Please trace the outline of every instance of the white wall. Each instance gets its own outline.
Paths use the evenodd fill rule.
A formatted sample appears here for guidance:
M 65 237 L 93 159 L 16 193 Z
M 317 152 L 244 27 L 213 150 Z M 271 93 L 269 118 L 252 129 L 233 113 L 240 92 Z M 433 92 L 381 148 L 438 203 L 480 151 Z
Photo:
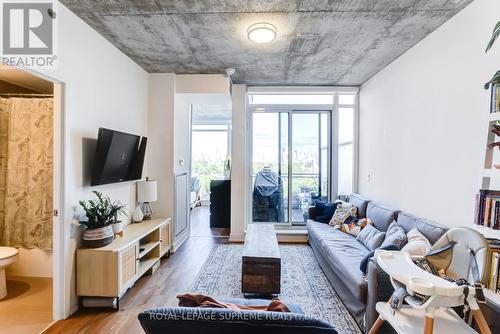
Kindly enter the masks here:
M 159 181 L 158 200 L 152 204 L 154 216 L 173 217 L 173 231 L 176 231 L 176 226 L 174 205 L 174 177 L 179 174 L 190 173 L 190 163 L 191 157 L 190 152 L 191 124 L 190 105 L 195 103 L 202 104 L 227 103 L 229 99 L 229 86 L 227 76 L 215 74 L 193 75 L 159 74 L 151 74 L 149 82 L 149 140 L 152 141 L 149 152 L 149 175 Z M 174 237 L 173 250 L 175 251 L 189 236 L 189 224 L 188 228 Z M 187 197 L 189 189 L 183 189 L 177 191 L 184 191 Z M 190 187 L 190 181 L 186 187 Z
M 53 277 L 53 252 L 49 250 L 18 248 L 19 254 L 18 261 L 7 268 L 6 272 L 7 276 L 17 276 L 40 277 Z
M 155 216 L 162 217 L 173 217 L 173 190 L 174 172 L 173 168 L 174 154 L 174 128 L 173 130 L 174 118 L 175 80 L 175 74 L 150 74 L 149 83 L 149 135 L 148 139 L 149 143 L 149 164 L 148 175 L 153 179 L 158 180 L 158 200 L 151 204 Z
M 480 187 L 481 169 L 484 162 L 489 106 L 489 94 L 482 87 L 500 67 L 500 41 L 488 55 L 484 51 L 494 25 L 500 18 L 500 2 L 496 0 L 477 0 L 462 11 L 363 85 L 360 92 L 360 145 L 359 192 L 367 197 L 448 225 L 467 225 L 473 222 L 474 195 Z
M 77 223 L 73 218 L 74 208 L 80 199 L 90 199 L 92 190 L 98 190 L 127 205 L 128 212 L 132 212 L 135 205 L 136 191 L 135 183 L 127 183 L 90 188 L 85 185 L 82 174 L 84 166 L 82 144 L 84 138 L 96 138 L 98 127 L 107 127 L 141 135 L 147 135 L 148 90 L 148 74 L 136 64 L 60 3 L 58 12 L 59 28 L 59 63 L 57 68 L 43 71 L 44 74 L 65 84 L 64 117 L 64 167 L 63 171 L 64 185 L 64 203 L 61 209 L 65 231 L 64 239 L 65 295 L 65 316 L 77 309 L 77 299 L 75 293 L 75 250 L 79 244 L 81 231 Z
M 246 85 L 234 85 L 232 99 L 232 148 L 231 157 L 232 161 L 231 180 L 231 223 L 230 242 L 239 242 L 244 241 L 244 237 L 245 225 L 248 219 L 248 187 L 249 169 L 247 156 L 249 153 L 249 144 L 247 140 L 247 135 L 250 131 L 248 127 L 246 106 L 247 102 Z

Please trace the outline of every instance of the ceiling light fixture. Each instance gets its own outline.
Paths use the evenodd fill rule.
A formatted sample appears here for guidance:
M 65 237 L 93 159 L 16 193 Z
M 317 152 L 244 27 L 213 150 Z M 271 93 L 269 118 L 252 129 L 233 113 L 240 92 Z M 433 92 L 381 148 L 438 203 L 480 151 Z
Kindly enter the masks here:
M 250 26 L 247 30 L 248 39 L 256 43 L 263 44 L 268 43 L 272 41 L 276 38 L 277 33 L 277 29 L 273 24 L 267 23 L 261 22 L 263 23 L 257 23 Z

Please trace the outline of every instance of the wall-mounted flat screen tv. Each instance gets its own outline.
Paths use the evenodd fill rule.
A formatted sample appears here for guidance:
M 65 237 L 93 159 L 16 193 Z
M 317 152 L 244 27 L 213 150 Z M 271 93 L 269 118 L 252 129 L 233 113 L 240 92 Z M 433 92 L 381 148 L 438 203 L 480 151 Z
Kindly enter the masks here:
M 142 171 L 144 162 L 147 139 L 148 138 L 104 128 L 99 128 L 98 136 L 94 158 L 90 184 L 92 186 L 129 181 L 138 180 L 142 178 Z

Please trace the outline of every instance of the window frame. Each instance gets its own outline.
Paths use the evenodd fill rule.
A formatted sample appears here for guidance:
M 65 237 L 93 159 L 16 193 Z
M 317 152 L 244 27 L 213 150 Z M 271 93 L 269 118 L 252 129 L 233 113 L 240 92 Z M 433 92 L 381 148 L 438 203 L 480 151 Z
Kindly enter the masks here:
M 353 148 L 352 175 L 352 193 L 358 192 L 359 164 L 359 89 L 356 87 L 247 87 L 247 118 L 248 126 L 247 141 L 249 148 L 247 159 L 249 168 L 249 173 L 247 181 L 247 190 L 251 194 L 253 188 L 252 181 L 253 151 L 253 113 L 258 112 L 287 112 L 290 116 L 293 110 L 305 112 L 309 110 L 315 113 L 319 111 L 326 111 L 330 113 L 329 120 L 329 139 L 330 143 L 329 162 L 329 169 L 330 181 L 328 187 L 328 191 L 329 201 L 339 197 L 338 188 L 338 174 L 339 166 L 338 147 L 346 145 L 352 144 Z M 312 95 L 317 94 L 322 95 L 329 94 L 333 95 L 333 105 L 307 104 L 253 104 L 249 103 L 251 95 L 260 95 L 258 94 L 287 95 L 293 94 L 300 95 Z M 353 108 L 353 138 L 351 142 L 339 143 L 338 133 L 339 129 L 339 108 Z M 339 104 L 339 95 L 354 95 L 354 104 Z M 289 215 L 289 223 L 275 223 L 275 227 L 292 228 L 299 228 L 303 230 L 304 226 L 293 226 Z M 252 198 L 250 195 L 247 204 L 249 208 L 248 213 L 247 222 L 253 223 L 252 210 Z M 289 186 L 288 197 L 292 191 Z M 289 130 L 289 137 L 293 134 Z M 289 167 L 289 174 L 293 171 Z M 290 120 L 289 127 L 291 127 L 291 115 Z

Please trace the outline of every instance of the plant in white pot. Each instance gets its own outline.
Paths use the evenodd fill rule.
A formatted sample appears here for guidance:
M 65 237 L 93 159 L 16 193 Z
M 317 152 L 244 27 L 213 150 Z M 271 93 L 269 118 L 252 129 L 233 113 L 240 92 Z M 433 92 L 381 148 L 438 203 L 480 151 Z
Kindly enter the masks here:
M 495 26 L 492 33 L 491 37 L 487 45 L 485 52 L 487 53 L 492 47 L 497 39 L 499 38 L 500 34 L 500 20 Z M 493 86 L 500 84 L 500 70 L 493 75 L 493 76 L 490 81 L 488 81 L 484 86 L 485 90 L 489 89 L 490 85 Z
M 84 246 L 88 248 L 95 248 L 102 247 L 112 242 L 114 235 L 112 224 L 121 223 L 118 219 L 119 214 L 123 214 L 126 215 L 125 206 L 118 201 L 112 202 L 109 197 L 104 197 L 99 191 L 93 191 L 98 200 L 79 201 L 79 203 L 85 212 L 85 218 L 78 222 L 86 227 L 82 237 Z

